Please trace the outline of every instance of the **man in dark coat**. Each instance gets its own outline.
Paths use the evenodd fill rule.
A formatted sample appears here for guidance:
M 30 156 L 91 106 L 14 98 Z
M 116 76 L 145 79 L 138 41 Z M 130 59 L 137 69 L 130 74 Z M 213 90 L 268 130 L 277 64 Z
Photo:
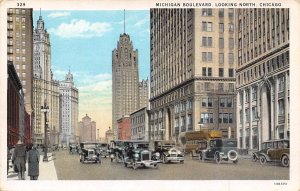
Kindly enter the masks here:
M 28 176 L 30 176 L 30 180 L 37 180 L 39 175 L 39 157 L 40 157 L 39 153 L 33 145 L 31 143 L 30 148 L 30 150 L 28 152 Z
M 13 153 L 12 162 L 16 167 L 18 171 L 18 176 L 19 180 L 25 180 L 25 174 L 24 176 L 26 169 L 26 146 L 19 140 L 16 145 Z

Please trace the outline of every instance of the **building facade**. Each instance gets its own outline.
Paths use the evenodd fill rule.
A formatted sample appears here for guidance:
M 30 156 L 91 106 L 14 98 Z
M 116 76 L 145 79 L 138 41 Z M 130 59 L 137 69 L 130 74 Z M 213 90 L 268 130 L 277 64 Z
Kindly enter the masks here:
M 106 143 L 110 143 L 113 139 L 114 138 L 114 134 L 110 126 L 109 128 L 105 133 L 105 141 Z
M 234 9 L 216 9 L 203 8 L 199 9 L 150 9 L 150 30 L 151 34 L 150 41 L 151 50 L 150 61 L 150 122 L 151 140 L 161 139 L 166 140 L 173 140 L 181 144 L 186 131 L 198 130 L 201 128 L 222 130 L 224 137 L 235 137 L 235 79 L 234 40 L 235 36 L 234 23 Z
M 74 85 L 73 76 L 71 72 L 69 71 L 64 81 L 59 81 L 60 97 L 60 142 L 63 144 L 67 144 L 72 143 L 79 142 L 79 138 L 78 117 L 78 90 Z
M 12 61 L 19 78 L 22 84 L 23 92 L 24 92 L 25 108 L 27 112 L 31 117 L 33 109 L 32 98 L 32 93 L 33 75 L 32 77 L 33 69 L 33 47 L 32 43 L 33 39 L 33 28 L 32 9 L 9 8 L 7 11 L 7 55 L 8 61 Z
M 53 75 L 51 69 L 51 49 L 50 38 L 49 34 L 45 28 L 44 23 L 41 15 L 37 22 L 37 26 L 33 32 L 33 75 L 33 92 L 34 118 L 33 128 L 34 134 L 34 143 L 39 144 L 44 144 L 45 128 L 44 121 L 45 121 L 43 112 L 41 112 L 41 106 L 43 106 L 45 101 L 48 107 L 49 105 L 50 112 L 47 113 L 47 118 L 48 134 L 49 144 L 58 144 L 59 140 L 59 82 L 53 79 Z
M 150 80 L 146 79 L 139 82 L 139 108 L 148 107 L 149 101 L 149 81 Z
M 118 135 L 117 139 L 120 140 L 131 140 L 131 119 L 129 115 L 125 115 L 125 116 L 117 120 L 118 134 Z
M 117 137 L 117 120 L 121 118 L 125 115 L 128 115 L 139 108 L 139 85 L 138 62 L 138 50 L 134 50 L 132 42 L 129 35 L 123 32 L 120 36 L 117 46 L 117 48 L 112 51 L 112 128 L 114 132 L 115 138 Z
M 289 139 L 290 126 L 289 123 L 289 66 L 289 9 L 254 9 L 238 9 L 236 14 L 237 28 L 236 38 L 238 42 L 237 56 L 237 130 L 238 146 L 243 149 L 254 150 L 260 149 L 262 141 L 282 138 Z
M 96 142 L 96 123 L 95 121 L 91 121 L 91 119 L 86 113 L 86 116 L 81 119 L 83 120 L 79 122 L 79 128 L 80 136 L 79 141 L 82 142 Z
M 140 140 L 147 141 L 151 140 L 149 138 L 149 110 L 147 110 L 147 107 L 144 107 L 131 114 L 130 113 L 131 125 L 131 140 Z
M 8 62 L 7 67 L 7 72 L 8 76 L 7 81 L 7 146 L 12 148 L 20 139 L 23 143 L 27 144 L 31 142 L 31 134 L 30 117 L 25 108 L 24 94 L 21 82 L 18 76 L 14 66 L 12 62 Z

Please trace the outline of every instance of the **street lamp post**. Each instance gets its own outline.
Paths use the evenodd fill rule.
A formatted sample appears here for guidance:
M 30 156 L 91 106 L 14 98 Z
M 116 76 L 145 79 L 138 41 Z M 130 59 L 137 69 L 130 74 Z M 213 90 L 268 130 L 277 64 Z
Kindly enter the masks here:
M 44 141 L 45 147 L 43 160 L 44 162 L 48 162 L 48 158 L 47 155 L 48 149 L 47 134 L 47 112 L 49 112 L 49 106 L 47 106 L 46 101 L 45 99 L 44 104 L 44 106 L 41 106 L 41 112 L 44 112 L 44 128 L 45 126 L 44 131 Z

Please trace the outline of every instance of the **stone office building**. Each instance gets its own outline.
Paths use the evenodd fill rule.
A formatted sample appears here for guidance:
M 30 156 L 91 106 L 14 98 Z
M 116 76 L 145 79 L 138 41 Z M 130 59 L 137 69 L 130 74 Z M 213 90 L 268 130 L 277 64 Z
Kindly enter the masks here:
M 198 130 L 199 128 L 218 129 L 222 131 L 224 137 L 235 137 L 235 67 L 234 52 L 235 44 L 234 9 L 216 9 L 203 8 L 199 9 L 150 9 L 151 52 L 150 61 L 151 66 L 150 69 L 151 76 L 150 83 L 150 118 L 151 140 L 159 139 L 170 140 L 174 140 L 181 144 L 183 139 L 181 139 L 187 131 Z
M 75 87 L 73 79 L 73 75 L 69 70 L 68 74 L 66 74 L 65 80 L 59 82 L 60 96 L 60 143 L 64 144 L 69 145 L 69 143 L 79 143 L 79 138 L 78 117 L 78 89 Z
M 25 107 L 27 112 L 31 117 L 33 110 L 32 97 L 33 97 L 32 93 L 33 75 L 32 77 L 33 69 L 33 44 L 32 46 L 33 38 L 33 28 L 32 9 L 9 8 L 7 14 L 7 57 L 8 61 L 11 61 L 14 66 L 22 85 L 22 88 L 24 93 Z
M 236 52 L 238 62 L 237 63 L 237 130 L 238 146 L 243 149 L 254 150 L 260 149 L 261 143 L 266 140 L 283 138 L 289 139 L 290 126 L 289 121 L 289 80 L 290 76 L 289 71 L 289 9 L 238 9 L 236 13 L 237 28 L 236 37 L 238 42 L 238 46 Z
M 117 48 L 112 51 L 112 113 L 112 128 L 116 139 L 118 135 L 117 126 L 117 120 L 135 111 L 139 108 L 139 85 L 138 62 L 138 50 L 134 50 L 132 42 L 129 35 L 125 33 L 120 35 L 118 43 Z
M 44 101 L 49 107 L 50 111 L 47 115 L 47 124 L 48 128 L 47 128 L 49 144 L 58 144 L 59 142 L 59 82 L 53 78 L 53 74 L 51 70 L 51 49 L 50 36 L 45 28 L 44 23 L 42 16 L 39 16 L 36 27 L 33 32 L 33 96 L 34 116 L 35 114 L 33 125 L 34 137 L 34 143 L 39 144 L 44 144 L 45 128 L 45 121 L 44 114 L 41 110 L 41 106 L 44 106 Z

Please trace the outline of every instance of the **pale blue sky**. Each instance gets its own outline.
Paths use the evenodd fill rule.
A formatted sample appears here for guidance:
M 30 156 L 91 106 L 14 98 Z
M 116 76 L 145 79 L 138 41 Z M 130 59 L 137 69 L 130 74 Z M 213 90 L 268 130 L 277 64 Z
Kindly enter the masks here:
M 112 93 L 111 88 L 111 59 L 112 51 L 117 45 L 120 34 L 124 32 L 124 19 L 123 10 L 115 11 L 67 11 L 63 10 L 50 11 L 42 10 L 42 16 L 45 23 L 45 27 L 50 34 L 51 48 L 51 61 L 54 77 L 58 80 L 63 80 L 70 67 L 71 71 L 74 76 L 75 85 L 79 90 L 79 121 L 87 112 L 97 124 L 97 128 L 101 127 L 107 129 L 111 124 L 111 97 Z M 150 63 L 150 31 L 149 26 L 150 24 L 149 11 L 132 11 L 126 10 L 126 32 L 130 35 L 134 48 L 139 50 L 139 76 L 140 80 L 149 77 Z M 35 10 L 33 18 L 34 26 L 35 26 L 41 11 Z

